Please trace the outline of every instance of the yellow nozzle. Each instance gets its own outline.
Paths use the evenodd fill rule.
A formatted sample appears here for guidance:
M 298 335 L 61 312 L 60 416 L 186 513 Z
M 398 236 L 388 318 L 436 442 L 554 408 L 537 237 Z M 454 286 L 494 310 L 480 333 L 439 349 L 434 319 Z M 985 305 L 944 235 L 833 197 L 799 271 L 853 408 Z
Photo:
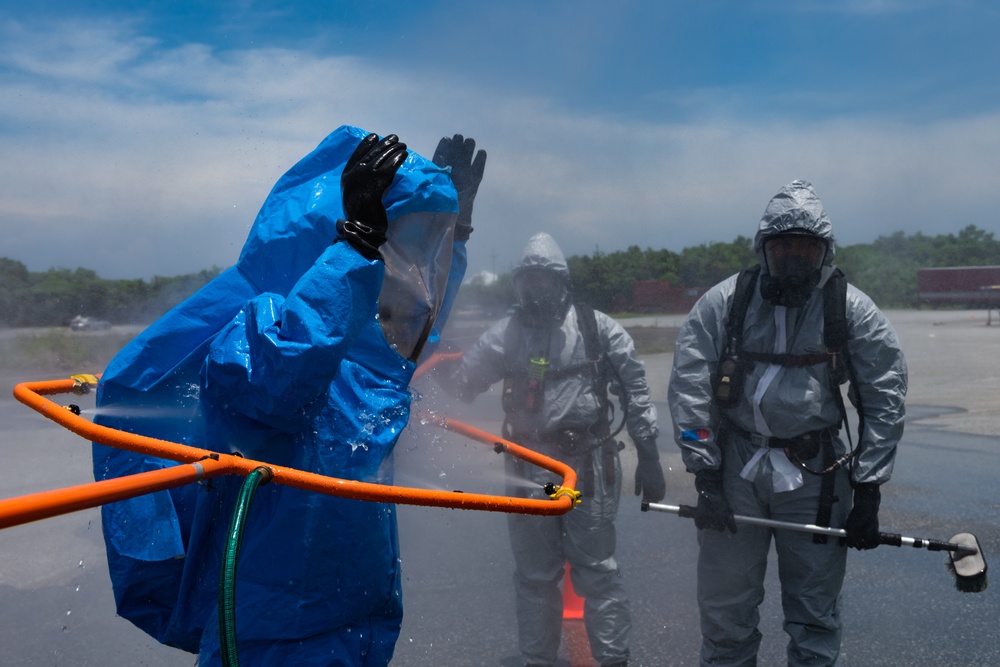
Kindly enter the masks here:
M 98 382 L 98 378 L 94 375 L 90 374 L 79 374 L 71 376 L 71 378 L 74 382 L 72 392 L 77 395 L 84 395 L 97 386 Z
M 581 503 L 581 492 L 571 488 L 561 486 L 547 485 L 545 489 L 551 499 L 556 500 L 562 496 L 567 496 L 571 498 L 573 502 L 573 507 Z

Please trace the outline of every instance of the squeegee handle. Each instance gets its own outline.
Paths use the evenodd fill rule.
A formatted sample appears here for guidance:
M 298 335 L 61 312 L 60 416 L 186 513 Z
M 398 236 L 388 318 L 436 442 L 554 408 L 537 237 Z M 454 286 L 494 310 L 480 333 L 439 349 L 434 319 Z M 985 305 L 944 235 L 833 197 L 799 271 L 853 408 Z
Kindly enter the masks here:
M 845 530 L 809 524 L 801 524 L 736 514 L 733 519 L 738 523 L 776 528 L 782 528 L 812 533 L 843 537 L 847 536 Z M 642 511 L 652 510 L 672 513 L 685 518 L 694 518 L 697 512 L 696 508 L 688 505 L 671 505 L 655 503 L 642 503 Z
M 801 524 L 789 522 L 742 515 L 734 515 L 734 519 L 737 523 L 787 529 L 816 534 L 841 537 L 846 537 L 847 533 L 844 529 L 827 527 L 810 524 Z M 892 533 L 880 533 L 880 543 L 892 546 L 910 546 L 916 548 L 925 548 L 930 551 L 961 551 L 966 548 L 956 544 L 929 539 L 908 537 Z M 684 505 L 673 505 L 643 502 L 641 508 L 643 512 L 651 510 L 672 513 L 684 518 L 694 518 L 697 511 L 695 507 Z

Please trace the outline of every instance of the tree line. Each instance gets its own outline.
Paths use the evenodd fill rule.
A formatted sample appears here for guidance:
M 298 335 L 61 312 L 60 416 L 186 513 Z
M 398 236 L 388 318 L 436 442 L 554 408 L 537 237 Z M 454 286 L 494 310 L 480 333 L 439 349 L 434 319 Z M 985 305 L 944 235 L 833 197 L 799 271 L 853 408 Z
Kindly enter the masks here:
M 675 288 L 707 288 L 758 262 L 751 238 L 740 236 L 730 243 L 718 242 L 687 248 L 679 252 L 630 246 L 627 250 L 566 258 L 572 280 L 574 297 L 608 313 L 627 309 L 635 282 L 647 280 L 667 281 Z M 949 266 L 979 266 L 1000 265 L 1000 241 L 994 238 L 994 234 L 969 225 L 956 234 L 928 235 L 918 233 L 909 235 L 899 232 L 880 237 L 872 243 L 836 247 L 835 263 L 853 284 L 866 293 L 882 308 L 919 308 L 917 277 L 919 269 Z M 503 275 L 492 285 L 476 284 L 466 286 L 460 294 L 463 303 L 484 305 L 494 310 L 512 303 L 514 299 L 510 275 Z
M 172 277 L 155 277 L 149 281 L 139 279 L 127 280 L 102 279 L 92 270 L 84 268 L 74 269 L 54 268 L 44 272 L 29 272 L 24 263 L 0 256 L 0 327 L 62 326 L 78 315 L 109 321 L 114 324 L 138 324 L 151 322 L 219 274 L 218 268 Z
M 22 262 L 0 257 L 0 327 L 63 326 L 77 314 L 106 320 L 115 324 L 139 324 L 151 322 L 219 274 L 218 268 L 172 277 L 154 277 L 151 281 L 101 279 L 93 270 L 56 268 L 43 272 L 30 272 Z M 676 251 L 630 246 L 627 250 L 567 258 L 573 284 L 574 299 L 584 301 L 607 313 L 627 309 L 633 285 L 640 280 L 661 280 L 682 288 L 706 288 L 758 262 L 751 239 L 740 235 L 734 241 L 709 243 Z M 956 234 L 930 236 L 919 233 L 909 235 L 899 232 L 878 238 L 872 243 L 838 247 L 835 261 L 851 282 L 874 299 L 883 308 L 918 308 L 917 271 L 923 267 L 1000 265 L 1000 243 L 993 235 L 970 224 Z M 502 274 L 496 282 L 466 284 L 459 294 L 459 305 L 474 305 L 499 314 L 515 301 L 510 276 Z

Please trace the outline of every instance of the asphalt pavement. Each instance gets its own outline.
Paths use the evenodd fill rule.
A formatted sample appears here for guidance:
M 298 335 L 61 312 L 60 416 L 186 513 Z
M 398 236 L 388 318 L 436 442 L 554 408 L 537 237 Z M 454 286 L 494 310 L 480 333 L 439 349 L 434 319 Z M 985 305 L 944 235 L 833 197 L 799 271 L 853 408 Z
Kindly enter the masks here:
M 996 359 L 1000 348 L 1000 326 L 986 326 L 986 311 L 888 311 L 906 351 L 910 372 L 906 429 L 891 482 L 883 488 L 882 528 L 909 536 L 945 539 L 963 531 L 976 534 L 988 562 L 999 552 L 1000 388 Z M 99 510 L 93 509 L 0 531 L 0 665 L 192 666 L 196 657 L 157 644 L 115 614 L 100 532 Z M 405 616 L 393 666 L 519 666 L 513 610 L 512 571 L 504 514 L 399 506 Z M 978 594 L 960 593 L 941 553 L 884 546 L 869 552 L 851 551 L 843 597 L 845 629 L 842 666 L 948 665 L 989 666 L 1000 665 L 1000 600 L 994 587 Z M 640 511 L 639 498 L 627 494 L 620 509 L 618 555 L 632 600 L 634 623 L 632 666 L 697 665 L 700 639 L 695 594 L 696 531 L 690 521 L 667 514 Z M 91 481 L 89 444 L 9 398 L 14 381 L 48 379 L 59 376 L 3 375 L 6 386 L 0 398 L 0 447 L 5 473 L 0 480 L 0 498 Z M 503 493 L 503 461 L 491 449 L 412 419 L 396 451 L 397 484 L 489 493 Z M 431 410 L 498 433 L 501 415 L 496 387 L 468 407 L 445 400 L 431 380 L 417 382 L 414 411 Z M 784 645 L 775 568 L 771 567 L 762 615 L 760 665 L 784 665 Z M 676 446 L 665 436 L 660 439 L 670 503 L 691 503 L 695 499 L 691 476 L 684 472 Z M 664 352 L 643 356 L 660 420 L 669 420 L 664 400 L 672 355 Z M 561 666 L 591 665 L 577 620 L 565 624 Z M 627 327 L 677 327 L 682 317 L 662 316 L 623 321 Z M 628 481 L 636 464 L 631 446 L 623 453 Z M 87 408 L 87 396 L 69 401 Z

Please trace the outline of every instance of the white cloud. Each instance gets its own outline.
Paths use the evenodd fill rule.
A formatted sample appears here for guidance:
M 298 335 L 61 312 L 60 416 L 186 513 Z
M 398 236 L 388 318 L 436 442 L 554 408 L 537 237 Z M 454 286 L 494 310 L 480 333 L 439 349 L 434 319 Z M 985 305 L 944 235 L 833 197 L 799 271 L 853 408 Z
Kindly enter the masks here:
M 0 222 L 5 230 L 4 254 L 25 262 L 32 269 L 85 266 L 108 278 L 171 275 L 234 262 L 256 212 L 275 179 L 340 123 L 357 124 L 377 132 L 396 132 L 414 149 L 430 155 L 439 137 L 458 131 L 476 139 L 491 155 L 476 207 L 470 271 L 508 268 L 533 230 L 552 232 L 568 255 L 623 249 L 628 246 L 680 248 L 751 235 L 768 198 L 794 177 L 810 179 L 827 205 L 841 243 L 867 242 L 894 231 L 951 232 L 971 223 L 992 231 L 999 114 L 951 118 L 923 125 L 894 123 L 877 117 L 762 122 L 736 115 L 737 106 L 715 106 L 712 99 L 730 98 L 724 90 L 691 93 L 704 113 L 688 124 L 628 121 L 555 106 L 550 100 L 458 85 L 444 71 L 414 73 L 348 57 L 319 57 L 289 50 L 249 50 L 219 53 L 197 44 L 168 49 L 132 30 L 103 24 L 31 28 L 9 23 L 0 29 Z

